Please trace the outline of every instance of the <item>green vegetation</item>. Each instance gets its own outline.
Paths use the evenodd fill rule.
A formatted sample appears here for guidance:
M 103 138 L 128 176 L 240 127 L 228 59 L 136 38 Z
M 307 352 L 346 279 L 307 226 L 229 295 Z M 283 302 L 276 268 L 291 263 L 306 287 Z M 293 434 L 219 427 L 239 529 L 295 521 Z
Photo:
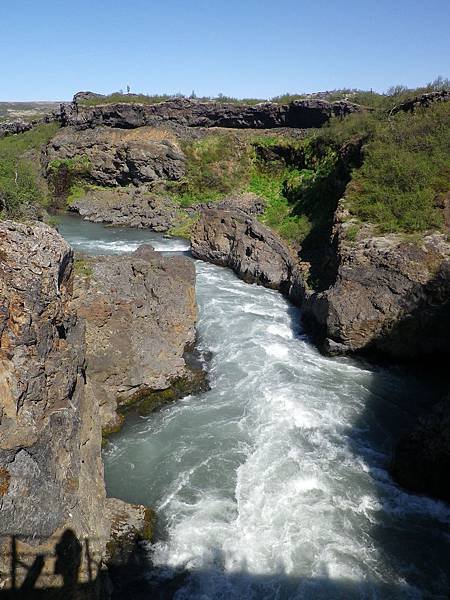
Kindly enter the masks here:
M 79 101 L 80 106 L 95 106 L 103 104 L 124 103 L 155 104 L 177 99 L 184 99 L 188 98 L 182 94 L 176 94 L 172 95 L 166 94 L 155 94 L 151 95 L 143 94 L 125 94 L 121 92 L 117 92 L 108 95 L 88 98 Z M 246 98 L 240 99 L 220 94 L 216 97 L 198 97 L 194 94 L 189 97 L 201 102 L 210 102 L 214 101 L 238 104 L 255 104 L 268 101 L 254 98 Z
M 74 273 L 79 276 L 89 278 L 93 275 L 93 271 L 91 266 L 88 260 L 84 259 L 85 258 L 76 257 L 74 261 Z
M 45 185 L 40 177 L 39 153 L 41 148 L 56 132 L 59 126 L 56 122 L 39 126 L 25 133 L 5 137 L 0 139 L 0 218 L 21 218 L 26 214 L 28 209 L 41 205 L 45 206 L 49 200 Z
M 180 215 L 179 216 L 180 222 L 178 225 L 174 226 L 168 230 L 168 234 L 175 237 L 179 237 L 187 239 L 190 239 L 193 225 L 198 221 L 198 215 L 190 217 L 180 211 Z
M 363 221 L 368 221 L 376 224 L 380 232 L 421 232 L 440 227 L 442 223 L 442 214 L 438 207 L 440 198 L 450 191 L 450 131 L 449 126 L 450 108 L 449 103 L 438 103 L 430 108 L 416 110 L 413 114 L 401 113 L 386 119 L 371 119 L 371 130 L 368 134 L 368 141 L 365 152 L 365 160 L 360 169 L 354 171 L 346 196 L 347 205 L 351 213 Z
M 241 190 L 248 178 L 251 166 L 250 148 L 233 136 L 228 134 L 218 134 L 188 143 L 183 144 L 183 148 L 187 161 L 187 168 L 185 177 L 179 182 L 172 184 L 171 190 L 176 200 L 184 207 L 198 203 L 219 200 L 227 194 Z
M 85 192 L 86 183 L 85 178 L 89 176 L 91 167 L 89 158 L 85 155 L 81 155 L 68 159 L 57 159 L 50 162 L 47 167 L 47 175 L 50 187 L 54 197 L 60 204 L 62 199 L 69 205 L 75 200 L 83 196 Z

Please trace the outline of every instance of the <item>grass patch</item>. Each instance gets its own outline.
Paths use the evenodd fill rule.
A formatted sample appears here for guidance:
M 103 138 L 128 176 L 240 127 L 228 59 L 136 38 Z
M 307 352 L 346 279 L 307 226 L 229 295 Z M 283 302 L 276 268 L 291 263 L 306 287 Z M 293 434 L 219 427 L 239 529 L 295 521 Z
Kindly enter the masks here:
M 74 258 L 74 272 L 77 276 L 89 278 L 93 275 L 93 271 L 92 267 L 86 259 L 80 258 Z
M 141 104 L 157 104 L 178 99 L 187 99 L 188 97 L 182 94 L 127 94 L 118 92 L 107 95 L 83 99 L 78 102 L 82 106 L 96 106 L 104 104 L 124 103 Z M 193 94 L 188 98 L 202 102 L 215 102 L 252 105 L 267 101 L 262 99 L 252 98 L 243 98 L 241 99 L 221 94 L 215 97 L 209 96 L 198 97 Z
M 233 136 L 228 134 L 217 134 L 192 142 L 183 144 L 183 148 L 187 161 L 186 173 L 181 181 L 170 183 L 169 188 L 175 200 L 185 207 L 198 203 L 219 200 L 229 193 L 241 191 L 245 186 L 248 179 L 251 167 L 251 154 L 249 145 L 241 142 Z

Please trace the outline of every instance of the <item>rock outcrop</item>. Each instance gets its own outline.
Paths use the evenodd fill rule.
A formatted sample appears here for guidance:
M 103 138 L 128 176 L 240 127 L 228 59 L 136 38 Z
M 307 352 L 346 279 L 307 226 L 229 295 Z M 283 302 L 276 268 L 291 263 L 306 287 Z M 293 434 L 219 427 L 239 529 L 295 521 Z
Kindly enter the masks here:
M 339 267 L 335 283 L 326 291 L 314 294 L 309 298 L 304 307 L 305 318 L 325 341 L 324 347 L 327 352 L 337 354 L 351 352 L 373 352 L 404 359 L 413 359 L 421 356 L 444 355 L 450 352 L 450 247 L 444 234 L 437 233 L 426 235 L 420 243 L 409 241 L 396 234 L 376 235 L 368 225 L 361 228 L 355 241 L 349 241 L 346 237 L 346 230 L 351 225 L 341 207 L 338 211 L 334 235 Z
M 86 383 L 84 323 L 78 316 L 72 301 L 73 255 L 70 247 L 55 230 L 41 223 L 28 225 L 4 221 L 0 223 L 0 589 L 7 590 L 13 586 L 24 599 L 31 588 L 46 588 L 50 594 L 59 589 L 64 589 L 67 598 L 99 598 L 102 591 L 101 567 L 115 513 L 106 498 L 101 455 L 101 432 L 98 407 L 90 385 Z
M 144 189 L 131 187 L 106 189 L 95 188 L 87 190 L 85 196 L 73 201 L 69 207 L 71 211 L 78 212 L 84 219 L 94 222 L 100 222 L 115 226 L 123 226 L 137 228 L 146 228 L 159 232 L 165 232 L 179 223 L 179 206 L 167 196 L 162 196 L 149 192 Z
M 399 112 L 411 112 L 419 108 L 429 108 L 433 103 L 437 102 L 450 101 L 450 90 L 441 90 L 420 95 L 406 101 L 394 107 L 390 112 L 391 114 L 395 114 Z
M 275 233 L 239 209 L 224 209 L 211 207 L 201 209 L 199 219 L 193 227 L 191 238 L 191 251 L 194 256 L 212 263 L 232 268 L 238 276 L 247 282 L 259 284 L 272 289 L 277 289 L 298 304 L 305 298 L 305 289 L 301 272 L 297 264 L 298 262 L 295 256 Z
M 91 382 L 100 410 L 102 425 L 105 433 L 119 427 L 122 419 L 117 410 L 138 402 L 146 402 L 150 409 L 164 401 L 174 399 L 174 391 L 179 390 L 179 394 L 190 392 L 202 381 L 201 373 L 189 369 L 183 356 L 186 349 L 194 344 L 197 312 L 195 296 L 195 269 L 192 260 L 182 256 L 164 257 L 145 244 L 132 254 L 117 256 L 102 256 L 85 260 L 85 275 L 77 278 L 76 301 L 78 312 L 86 319 L 87 367 L 87 379 Z
M 415 492 L 428 494 L 450 502 L 450 395 L 447 400 L 437 404 L 427 415 L 422 417 L 412 431 L 405 434 L 396 447 L 391 468 L 392 474 L 399 484 Z
M 19 119 L 18 120 L 2 122 L 0 124 L 0 138 L 10 135 L 21 133 L 25 132 L 33 128 L 33 123 Z
M 162 179 L 177 180 L 184 174 L 184 156 L 174 136 L 167 131 L 144 127 L 132 131 L 101 127 L 87 131 L 78 131 L 69 127 L 60 129 L 47 146 L 45 153 L 45 164 L 52 166 L 52 161 L 82 161 L 86 169 L 85 178 L 98 185 L 113 186 L 137 185 Z
M 286 104 L 268 102 L 252 105 L 211 101 L 207 102 L 185 99 L 174 99 L 168 101 L 152 104 L 125 103 L 111 104 L 101 104 L 94 106 L 84 106 L 76 103 L 69 106 L 63 106 L 60 118 L 63 125 L 73 126 L 78 129 L 84 129 L 102 126 L 127 129 L 145 126 L 159 126 L 170 123 L 190 127 L 214 127 L 262 129 L 284 127 L 301 128 L 320 127 L 333 116 L 343 117 L 351 113 L 363 110 L 360 106 L 346 101 L 332 102 L 315 99 L 299 100 Z

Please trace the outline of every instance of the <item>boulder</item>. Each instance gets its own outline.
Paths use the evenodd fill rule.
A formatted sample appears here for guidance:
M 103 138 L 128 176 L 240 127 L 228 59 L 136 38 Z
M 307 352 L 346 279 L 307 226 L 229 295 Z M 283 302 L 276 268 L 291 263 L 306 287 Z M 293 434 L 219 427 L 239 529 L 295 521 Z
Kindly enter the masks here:
M 85 219 L 89 221 L 106 223 L 110 225 L 140 228 L 146 228 L 159 232 L 165 232 L 179 223 L 179 206 L 167 196 L 162 196 L 149 192 L 141 188 L 128 187 L 110 189 L 93 188 L 87 190 L 85 196 L 72 202 L 70 206 L 70 210 L 78 213 Z
M 279 236 L 241 210 L 210 207 L 201 209 L 198 221 L 194 224 L 191 236 L 191 250 L 194 257 L 223 266 L 230 267 L 243 280 L 250 283 L 256 283 L 272 289 L 277 289 L 289 297 L 295 302 L 300 303 L 305 296 L 306 292 L 296 256 L 283 242 Z
M 396 106 L 390 110 L 391 114 L 395 114 L 399 112 L 412 112 L 419 108 L 427 108 L 436 102 L 450 101 L 450 90 L 441 90 L 436 92 L 425 93 L 414 97 Z
M 31 130 L 33 128 L 33 124 L 34 123 L 20 119 L 12 121 L 0 122 L 0 138 L 10 135 L 21 133 Z
M 153 250 L 151 246 L 145 244 L 132 254 L 117 256 L 102 256 L 83 259 L 83 274 L 77 278 L 75 294 L 78 311 L 86 320 L 87 366 L 87 378 L 92 384 L 99 407 L 103 430 L 107 433 L 118 428 L 123 418 L 116 412 L 139 401 L 147 409 L 152 409 L 164 402 L 189 393 L 203 381 L 200 373 L 189 368 L 184 357 L 185 350 L 194 345 L 197 313 L 195 294 L 195 268 L 191 259 L 181 256 L 165 257 Z
M 92 131 L 78 131 L 68 126 L 59 130 L 49 143 L 45 151 L 44 160 L 48 171 L 54 166 L 69 162 L 81 161 L 86 171 L 85 177 L 93 183 L 103 186 L 124 186 L 130 184 L 138 185 L 163 179 L 178 180 L 184 175 L 185 158 L 174 136 L 168 132 L 145 127 L 135 130 L 121 130 L 103 127 L 99 127 Z

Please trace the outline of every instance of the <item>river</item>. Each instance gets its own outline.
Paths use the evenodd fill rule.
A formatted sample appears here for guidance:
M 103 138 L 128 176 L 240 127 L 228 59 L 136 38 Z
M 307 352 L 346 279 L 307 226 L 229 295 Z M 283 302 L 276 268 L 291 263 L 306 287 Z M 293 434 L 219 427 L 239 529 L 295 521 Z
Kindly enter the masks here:
M 394 440 L 427 402 L 441 392 L 439 382 L 400 369 L 369 365 L 360 360 L 323 357 L 302 332 L 299 311 L 276 292 L 242 282 L 227 269 L 196 261 L 197 283 L 199 350 L 208 356 L 209 391 L 182 399 L 146 417 L 130 414 L 120 434 L 114 435 L 104 453 L 106 483 L 109 495 L 154 507 L 158 517 L 157 540 L 150 550 L 153 567 L 147 577 L 161 585 L 183 572 L 173 597 L 180 600 L 336 599 L 447 598 L 450 590 L 450 507 L 441 502 L 404 491 L 392 481 L 387 471 Z M 146 242 L 163 252 L 187 252 L 187 243 L 147 231 L 107 228 L 69 216 L 61 218 L 60 231 L 76 249 L 94 254 L 127 252 Z

